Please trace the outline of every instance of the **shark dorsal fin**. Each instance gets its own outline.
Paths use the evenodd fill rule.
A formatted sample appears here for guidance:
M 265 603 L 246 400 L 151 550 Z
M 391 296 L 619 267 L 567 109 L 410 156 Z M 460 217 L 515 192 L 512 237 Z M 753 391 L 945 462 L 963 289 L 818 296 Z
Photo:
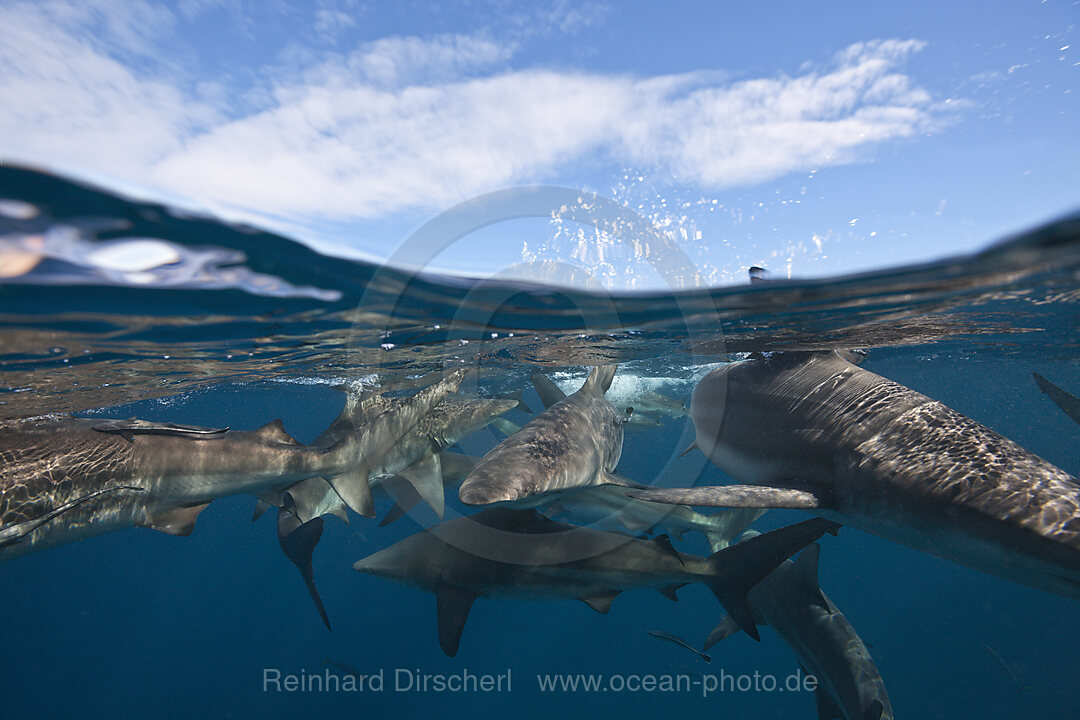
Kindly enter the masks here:
M 298 446 L 302 445 L 286 431 L 282 419 L 278 418 L 253 431 L 255 434 L 265 441 Z
M 565 393 L 559 388 L 554 383 L 548 376 L 540 374 L 536 374 L 532 376 L 532 383 L 545 408 L 549 408 L 567 397 Z
M 437 591 L 437 605 L 438 633 L 440 645 L 446 655 L 453 657 L 457 654 L 460 641 L 469 612 L 477 594 L 469 590 L 444 586 Z
M 369 483 L 369 470 L 365 465 L 356 469 L 347 471 L 326 479 L 346 505 L 364 517 L 375 517 L 375 507 Z
M 582 391 L 603 395 L 610 388 L 617 366 L 615 365 L 601 365 L 594 367 L 579 392 Z
M 584 603 L 597 612 L 601 614 L 608 613 L 614 600 L 618 596 L 618 591 L 608 591 L 580 598 Z
M 666 533 L 653 538 L 651 542 L 663 551 L 670 554 L 674 557 L 679 560 L 680 564 L 685 565 L 682 557 L 674 547 Z
M 279 511 L 278 525 L 279 543 L 285 555 L 299 570 L 319 614 L 327 629 L 331 629 L 327 613 L 314 581 L 312 561 L 314 550 L 320 539 L 323 531 L 323 521 L 320 516 L 302 523 L 290 512 L 281 507 Z
M 677 595 L 677 590 L 683 586 L 681 583 L 658 588 L 658 591 L 665 597 L 672 601 L 677 602 L 679 599 Z

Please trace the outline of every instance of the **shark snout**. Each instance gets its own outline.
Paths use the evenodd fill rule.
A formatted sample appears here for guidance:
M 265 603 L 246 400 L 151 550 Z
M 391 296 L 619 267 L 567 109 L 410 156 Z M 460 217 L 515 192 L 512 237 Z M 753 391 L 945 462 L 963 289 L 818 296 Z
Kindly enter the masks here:
M 464 481 L 459 489 L 459 498 L 465 505 L 479 506 L 490 505 L 495 503 L 512 502 L 520 498 L 520 492 L 513 485 L 495 480 L 484 473 L 473 473 Z

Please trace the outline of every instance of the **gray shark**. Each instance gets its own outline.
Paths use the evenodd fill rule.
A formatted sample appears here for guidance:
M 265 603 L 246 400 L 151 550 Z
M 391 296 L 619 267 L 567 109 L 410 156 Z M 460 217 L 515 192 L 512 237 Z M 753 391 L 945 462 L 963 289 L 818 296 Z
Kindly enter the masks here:
M 913 390 L 857 367 L 833 352 L 823 353 L 779 353 L 726 365 L 706 375 L 695 389 L 691 406 L 697 444 L 715 465 L 746 485 L 637 491 L 631 495 L 651 500 L 698 506 L 800 508 L 949 560 L 1029 586 L 1080 599 L 1080 487 L 1075 478 L 990 429 Z
M 370 504 L 370 490 L 366 481 L 368 472 L 423 415 L 459 386 L 465 374 L 461 369 L 326 448 L 301 445 L 285 431 L 280 419 L 250 433 L 139 421 L 106 421 L 57 415 L 0 422 L 0 536 L 16 536 L 0 549 L 0 560 L 127 527 L 143 526 L 178 535 L 190 534 L 199 513 L 215 498 L 237 494 L 260 494 L 312 478 L 326 478 L 353 508 Z M 21 534 L 12 528 L 32 528 Z
M 892 720 L 893 712 L 882 678 L 865 645 L 848 620 L 820 589 L 817 574 L 820 546 L 812 543 L 794 560 L 787 560 L 750 591 L 748 597 L 755 621 L 772 627 L 793 650 L 806 672 L 818 679 L 816 698 L 820 719 L 865 720 Z M 707 650 L 721 640 L 739 630 L 739 625 L 725 616 L 710 634 L 703 649 Z M 756 531 L 748 531 L 744 537 L 755 537 Z
M 439 644 L 447 655 L 455 656 L 471 605 L 477 597 L 500 599 L 579 599 L 605 614 L 618 593 L 628 589 L 654 588 L 673 598 L 676 588 L 687 583 L 705 583 L 743 629 L 757 639 L 758 635 L 746 601 L 746 592 L 788 557 L 837 526 L 820 518 L 790 526 L 728 548 L 707 558 L 677 553 L 665 537 L 645 540 L 552 522 L 535 511 L 500 508 L 487 509 L 473 516 L 457 518 L 413 535 L 354 564 L 354 569 L 422 589 L 437 595 Z
M 725 548 L 767 510 L 759 508 L 743 508 L 727 509 L 712 515 L 701 514 L 686 506 L 664 504 L 631 498 L 627 494 L 633 490 L 623 486 L 607 484 L 587 488 L 577 493 L 561 496 L 539 507 L 541 513 L 553 520 L 567 520 L 577 525 L 588 525 L 597 529 L 620 530 L 634 533 L 647 532 L 660 527 L 678 540 L 684 532 L 697 531 L 705 536 L 713 553 Z
M 506 439 L 481 458 L 459 488 L 459 499 L 467 505 L 511 504 L 520 508 L 531 507 L 552 494 L 610 482 L 620 483 L 613 473 L 621 455 L 623 440 L 623 420 L 604 396 L 614 376 L 615 366 L 599 366 L 594 369 L 578 392 L 553 403 L 518 432 Z
M 512 409 L 523 407 L 519 395 L 511 398 L 501 399 L 446 397 L 419 418 L 368 471 L 366 482 L 372 491 L 358 509 L 365 516 L 374 514 L 373 492 L 386 490 L 399 501 L 381 524 L 385 525 L 404 512 L 402 505 L 412 506 L 418 498 L 425 500 L 441 519 L 444 509 L 444 483 L 458 482 L 475 463 L 448 456 L 451 477 L 446 477 L 442 449 L 455 444 L 488 424 L 495 424 L 503 430 L 515 431 L 520 428 L 498 416 Z M 330 628 L 329 620 L 313 579 L 312 557 L 323 530 L 321 517 L 330 513 L 348 522 L 345 507 L 337 491 L 321 477 L 311 477 L 284 489 L 276 488 L 260 497 L 254 519 L 271 506 L 278 506 L 278 539 L 283 552 L 298 569 L 325 625 Z M 368 394 L 347 390 L 346 406 L 337 420 L 313 442 L 314 446 L 330 448 L 390 412 L 410 403 L 412 399 L 380 394 Z

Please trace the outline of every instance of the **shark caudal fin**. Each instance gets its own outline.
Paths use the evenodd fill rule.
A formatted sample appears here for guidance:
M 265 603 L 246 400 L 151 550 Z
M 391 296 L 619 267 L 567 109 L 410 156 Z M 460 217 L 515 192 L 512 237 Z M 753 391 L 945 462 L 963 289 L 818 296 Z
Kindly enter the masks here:
M 835 534 L 841 526 L 818 517 L 747 539 L 720 551 L 709 557 L 708 561 L 714 572 L 714 578 L 707 583 L 714 594 L 740 628 L 756 640 L 760 640 L 754 617 L 747 598 L 749 591 L 784 561 L 828 532 Z
M 583 391 L 600 394 L 605 394 L 610 387 L 617 368 L 616 365 L 602 365 L 594 367 L 579 392 Z
M 331 628 L 327 613 L 314 581 L 312 564 L 313 552 L 321 537 L 324 522 L 320 516 L 302 523 L 293 513 L 280 507 L 278 519 L 278 533 L 280 546 L 285 555 L 298 569 L 320 616 L 329 631 Z

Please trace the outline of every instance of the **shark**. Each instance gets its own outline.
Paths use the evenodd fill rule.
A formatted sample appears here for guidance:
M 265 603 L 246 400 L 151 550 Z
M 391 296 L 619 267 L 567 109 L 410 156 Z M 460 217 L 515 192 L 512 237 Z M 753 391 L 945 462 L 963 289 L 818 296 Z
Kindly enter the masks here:
M 557 493 L 564 493 L 599 484 L 623 482 L 613 474 L 622 452 L 624 420 L 604 396 L 610 386 L 616 369 L 612 364 L 595 367 L 579 390 L 552 403 L 518 432 L 505 439 L 482 457 L 460 486 L 458 497 L 465 505 L 482 506 L 498 503 L 522 509 L 533 506 Z M 551 400 L 540 393 L 546 405 Z
M 805 672 L 817 678 L 816 699 L 820 720 L 890 720 L 894 717 L 890 701 L 881 676 L 865 644 L 845 616 L 820 589 L 818 579 L 819 545 L 815 543 L 804 549 L 796 559 L 785 561 L 749 592 L 748 599 L 756 622 L 773 628 L 793 650 Z M 709 635 L 703 647 L 704 652 L 723 639 L 739 631 L 739 625 L 729 617 L 724 617 Z M 756 537 L 756 531 L 750 530 L 743 537 Z
M 215 499 L 234 494 L 262 494 L 312 479 L 328 484 L 352 507 L 363 507 L 370 494 L 366 475 L 422 416 L 459 387 L 466 373 L 463 369 L 454 372 L 327 447 L 304 446 L 286 432 L 280 418 L 254 431 L 235 431 L 139 420 L 105 420 L 53 415 L 0 422 L 0 518 L 0 561 L 127 527 L 147 527 L 175 535 L 191 534 L 198 514 Z
M 1080 600 L 1080 486 L 1072 476 L 987 427 L 918 392 L 859 367 L 836 352 L 773 353 L 723 366 L 702 377 L 693 394 L 690 411 L 696 430 L 696 444 L 716 466 L 743 484 L 682 489 L 656 488 L 629 493 L 642 499 L 695 506 L 800 508 L 884 538 L 1008 580 Z
M 422 499 L 427 502 L 441 519 L 444 511 L 445 483 L 459 482 L 475 461 L 442 451 L 491 423 L 509 435 L 521 428 L 499 416 L 515 408 L 527 410 L 518 394 L 509 398 L 472 398 L 447 395 L 424 414 L 418 414 L 409 429 L 395 441 L 379 460 L 368 465 L 364 481 L 370 489 L 367 495 L 358 494 L 359 504 L 354 509 L 363 516 L 374 516 L 374 495 L 379 492 L 391 494 L 397 501 L 382 524 L 387 524 Z M 330 622 L 313 577 L 313 554 L 323 532 L 323 515 L 335 515 L 348 523 L 345 505 L 338 491 L 322 477 L 310 477 L 286 488 L 274 488 L 260 496 L 253 519 L 257 519 L 269 507 L 278 506 L 277 532 L 280 547 L 286 556 L 297 568 L 326 627 L 330 630 Z M 374 394 L 347 388 L 345 407 L 339 418 L 312 442 L 313 446 L 330 448 L 370 424 L 412 402 L 411 398 L 384 393 Z
M 471 606 L 476 598 L 532 600 L 579 599 L 600 613 L 607 613 L 620 591 L 653 587 L 674 600 L 676 588 L 689 583 L 704 583 L 750 636 L 759 637 L 745 598 L 748 591 L 789 556 L 838 526 L 817 518 L 780 529 L 730 547 L 707 558 L 679 553 L 665 536 L 649 540 L 553 522 L 533 510 L 496 507 L 441 523 L 356 562 L 354 569 L 436 594 L 439 643 L 446 655 L 455 657 Z
M 405 483 L 442 518 L 445 505 L 444 480 L 442 476 L 442 452 L 488 425 L 492 425 L 509 436 L 522 429 L 501 416 L 510 410 L 523 407 L 519 398 L 476 398 L 447 396 L 417 420 L 382 456 L 380 461 L 367 467 L 367 485 L 373 489 L 386 485 L 384 489 L 395 494 L 408 491 L 401 489 Z M 346 408 L 335 422 L 313 441 L 313 445 L 323 447 L 333 446 L 362 426 L 367 425 L 408 399 L 388 394 L 351 393 L 347 394 Z M 301 519 L 306 520 L 321 514 L 338 514 L 331 488 L 321 485 L 297 504 Z M 357 512 L 366 517 L 374 516 L 373 494 L 368 493 Z M 257 511 L 256 516 L 269 505 L 283 506 L 281 497 L 270 497 Z
M 1032 373 L 1033 377 L 1041 391 L 1045 394 L 1067 415 L 1075 422 L 1080 424 L 1080 399 L 1064 390 L 1037 373 Z
M 610 484 L 587 487 L 579 492 L 559 497 L 539 507 L 541 513 L 553 520 L 567 520 L 577 525 L 589 525 L 596 528 L 635 533 L 648 532 L 661 528 L 677 540 L 686 532 L 700 532 L 705 537 L 713 553 L 726 547 L 755 521 L 768 510 L 760 508 L 738 508 L 726 509 L 712 515 L 705 515 L 685 506 L 652 502 L 628 497 L 633 488 Z

